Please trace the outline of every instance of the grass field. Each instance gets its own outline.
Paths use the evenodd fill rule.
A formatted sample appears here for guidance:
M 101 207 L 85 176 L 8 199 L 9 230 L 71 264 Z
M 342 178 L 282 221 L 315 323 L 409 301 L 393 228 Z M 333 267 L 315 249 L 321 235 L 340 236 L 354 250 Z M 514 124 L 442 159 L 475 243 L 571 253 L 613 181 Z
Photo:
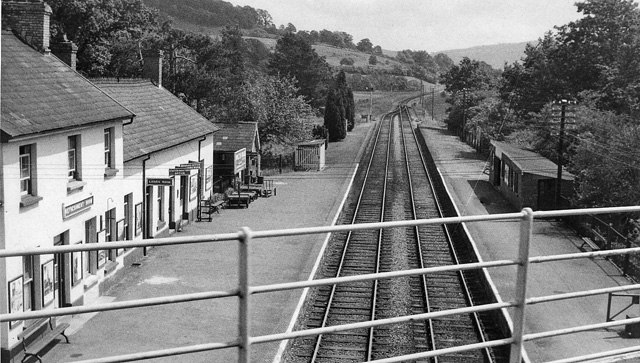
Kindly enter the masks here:
M 418 96 L 419 92 L 383 92 L 377 91 L 370 95 L 368 92 L 354 92 L 356 122 L 362 122 L 361 115 L 365 115 L 369 113 L 370 103 L 372 109 L 372 113 L 375 120 L 379 120 L 381 116 L 394 108 L 399 102 L 412 96 Z M 419 115 L 425 115 L 430 119 L 432 111 L 432 97 L 429 86 L 424 99 L 424 108 L 419 97 L 409 103 L 411 104 Z M 441 92 L 436 91 L 433 96 L 433 108 L 435 111 L 435 119 L 442 120 L 445 116 L 446 107 L 445 98 Z

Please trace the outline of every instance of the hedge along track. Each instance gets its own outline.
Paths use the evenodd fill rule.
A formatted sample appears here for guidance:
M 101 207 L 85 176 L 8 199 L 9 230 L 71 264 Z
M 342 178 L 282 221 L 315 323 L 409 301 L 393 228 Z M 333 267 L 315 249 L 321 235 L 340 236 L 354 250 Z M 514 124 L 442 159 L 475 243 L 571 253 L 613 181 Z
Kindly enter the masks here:
M 441 215 L 419 147 L 405 107 L 402 104 L 382 118 L 368 151 L 369 160 L 356 177 L 356 184 L 362 187 L 350 196 L 339 220 L 339 224 L 346 224 L 441 217 Z M 471 302 L 461 274 L 454 272 L 334 285 L 312 289 L 304 309 L 304 329 L 359 322 L 468 306 Z M 297 339 L 293 342 L 286 362 L 359 362 L 385 358 L 483 341 L 482 325 L 474 315 L 464 314 L 445 318 L 381 326 Z M 344 276 L 445 265 L 456 264 L 453 250 L 446 229 L 441 226 L 412 227 L 336 233 L 332 237 L 317 278 Z M 424 361 L 441 362 L 472 362 L 493 361 L 494 354 L 488 350 L 477 350 L 444 356 Z

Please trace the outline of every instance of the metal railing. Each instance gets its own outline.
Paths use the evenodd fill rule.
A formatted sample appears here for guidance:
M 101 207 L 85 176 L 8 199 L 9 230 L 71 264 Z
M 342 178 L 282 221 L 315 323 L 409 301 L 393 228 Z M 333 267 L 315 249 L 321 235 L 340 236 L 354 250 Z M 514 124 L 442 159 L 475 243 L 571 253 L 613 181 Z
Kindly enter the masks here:
M 624 207 L 533 212 L 529 207 L 518 213 L 512 213 L 444 218 L 290 229 L 267 231 L 253 231 L 246 227 L 236 233 L 132 241 L 60 246 L 20 250 L 0 250 L 0 258 L 100 250 L 109 249 L 239 241 L 239 277 L 238 286 L 231 290 L 184 294 L 84 306 L 68 307 L 7 314 L 0 314 L 0 322 L 51 317 L 143 307 L 237 296 L 239 309 L 238 334 L 232 341 L 216 342 L 86 360 L 80 362 L 120 362 L 179 355 L 228 348 L 238 348 L 238 362 L 245 363 L 251 361 L 251 345 L 316 335 L 404 322 L 433 319 L 455 314 L 467 314 L 507 308 L 513 308 L 513 337 L 456 347 L 423 352 L 379 360 L 374 362 L 399 362 L 503 345 L 511 345 L 510 362 L 518 363 L 522 361 L 524 342 L 585 331 L 639 323 L 640 318 L 635 318 L 536 333 L 524 334 L 525 306 L 569 299 L 640 289 L 640 284 L 628 285 L 529 298 L 526 297 L 528 268 L 530 264 L 608 256 L 640 254 L 640 247 L 624 249 L 569 254 L 529 257 L 529 247 L 534 219 L 575 215 L 640 212 L 640 206 Z M 515 260 L 503 260 L 352 276 L 254 286 L 250 285 L 250 248 L 252 240 L 264 238 L 320 234 L 360 230 L 441 224 L 520 220 L 519 257 Z M 516 291 L 515 300 L 454 309 L 357 323 L 258 336 L 250 336 L 251 295 L 351 282 L 420 275 L 450 271 L 459 271 L 491 268 L 517 265 Z M 572 362 L 640 351 L 640 346 L 560 360 L 553 362 Z

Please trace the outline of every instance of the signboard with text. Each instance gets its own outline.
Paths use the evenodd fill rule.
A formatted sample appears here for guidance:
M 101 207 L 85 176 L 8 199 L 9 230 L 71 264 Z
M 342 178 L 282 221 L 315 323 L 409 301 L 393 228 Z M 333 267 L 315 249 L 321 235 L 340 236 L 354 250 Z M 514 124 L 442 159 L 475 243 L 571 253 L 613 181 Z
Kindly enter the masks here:
M 63 204 L 63 219 L 65 219 L 76 215 L 89 208 L 93 205 L 94 201 L 94 196 L 89 197 L 84 199 L 78 202 L 72 204 L 66 205 Z
M 246 148 L 242 148 L 234 153 L 234 174 L 236 174 L 240 172 L 245 169 L 246 169 Z
M 147 185 L 151 185 L 168 186 L 172 186 L 173 184 L 173 178 L 147 178 Z
M 190 175 L 191 171 L 190 170 L 192 169 L 169 169 L 169 175 L 172 176 L 177 175 L 182 176 L 186 176 Z

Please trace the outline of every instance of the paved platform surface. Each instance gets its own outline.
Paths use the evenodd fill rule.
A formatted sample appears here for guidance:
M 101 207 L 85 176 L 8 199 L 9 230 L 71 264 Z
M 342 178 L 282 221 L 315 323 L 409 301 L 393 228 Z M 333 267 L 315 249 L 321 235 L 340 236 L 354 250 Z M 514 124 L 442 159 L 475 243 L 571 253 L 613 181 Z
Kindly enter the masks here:
M 57 344 L 45 357 L 46 362 L 64 362 L 205 343 L 233 341 L 237 333 L 237 298 L 215 300 L 99 313 L 89 317 L 77 316 L 72 319 L 71 344 Z M 175 235 L 182 236 L 236 232 L 246 225 L 253 230 L 267 230 L 331 224 L 352 178 L 361 146 L 373 124 L 360 124 L 341 142 L 329 144 L 326 156 L 327 167 L 321 172 L 295 172 L 267 177 L 274 180 L 277 196 L 256 199 L 247 209 L 224 209 L 218 214 L 213 214 L 213 222 L 194 222 Z M 216 290 L 229 290 L 237 287 L 237 242 L 189 245 L 185 247 L 164 247 L 152 249 L 139 267 L 131 267 L 106 295 L 101 297 L 102 301 L 117 301 Z M 321 234 L 302 237 L 254 240 L 251 250 L 251 282 L 252 286 L 307 279 L 326 236 Z M 253 295 L 251 335 L 255 336 L 285 332 L 303 290 L 295 290 L 278 293 Z M 237 362 L 237 348 L 150 360 L 154 362 Z M 278 348 L 278 343 L 252 345 L 252 362 L 272 362 Z
M 461 215 L 472 215 L 518 212 L 506 202 L 490 183 L 489 178 L 483 171 L 488 160 L 476 153 L 474 149 L 446 130 L 444 126 L 434 121 L 423 121 L 420 129 L 453 197 Z M 613 264 L 602 258 L 531 265 L 529 271 L 528 298 L 622 285 L 630 283 Z M 640 339 L 624 338 L 622 328 L 599 330 L 527 342 L 525 348 L 532 362 L 542 362 L 640 345 Z M 527 306 L 525 334 L 603 322 L 606 322 L 607 295 Z M 467 228 L 478 247 L 482 260 L 516 259 L 519 234 L 519 222 L 495 222 L 467 223 Z M 578 249 L 582 242 L 577 234 L 561 222 L 549 220 L 536 220 L 530 247 L 530 256 L 550 255 L 582 252 Z M 513 300 L 516 276 L 514 268 L 494 268 L 489 270 L 490 275 L 504 301 Z M 618 309 L 630 301 L 617 301 L 613 310 Z M 637 314 L 640 306 L 636 305 L 630 312 Z

